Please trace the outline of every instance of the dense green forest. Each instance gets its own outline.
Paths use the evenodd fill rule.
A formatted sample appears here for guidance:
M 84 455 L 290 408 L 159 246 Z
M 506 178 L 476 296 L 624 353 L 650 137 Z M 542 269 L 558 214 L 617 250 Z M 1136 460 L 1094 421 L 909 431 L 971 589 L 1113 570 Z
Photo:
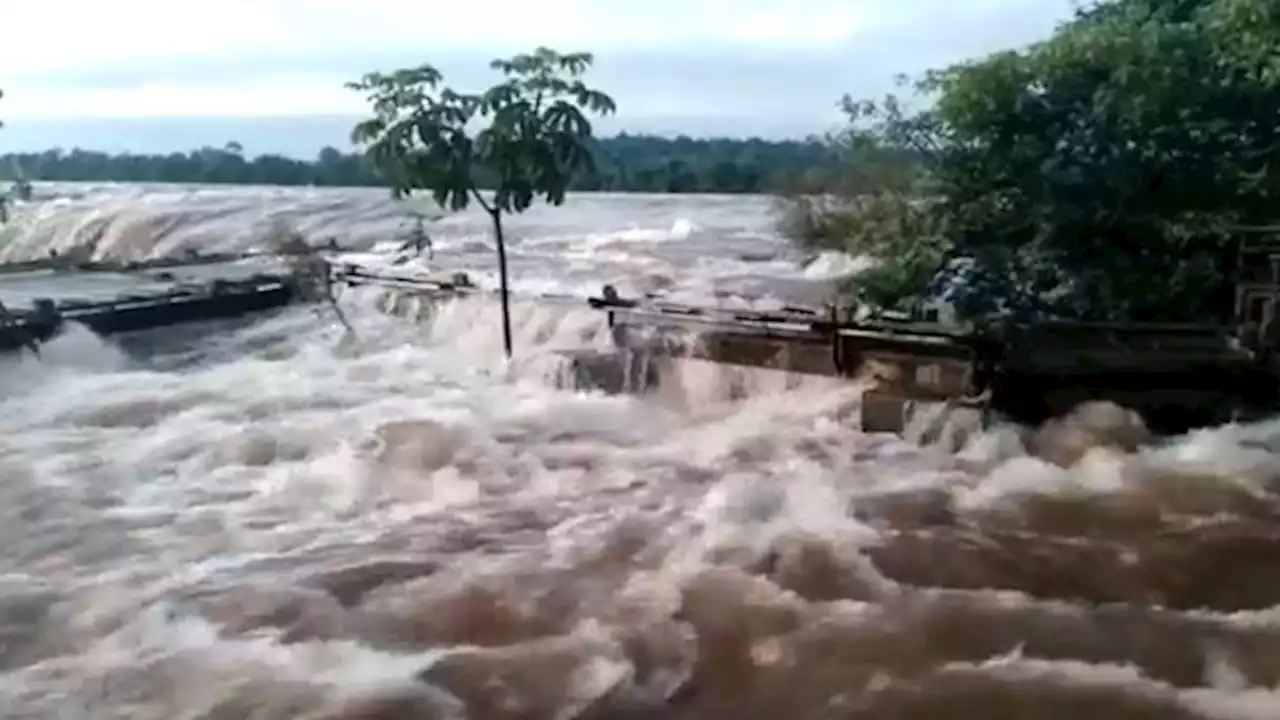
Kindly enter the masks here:
M 931 101 L 911 108 L 892 97 L 876 102 L 845 100 L 850 126 L 834 143 L 857 159 L 842 167 L 835 197 L 793 196 L 787 201 L 787 232 L 806 249 L 835 248 L 881 261 L 879 266 L 856 280 L 850 291 L 871 305 L 911 308 L 921 293 L 943 295 L 974 315 L 1001 309 L 1036 316 L 1163 320 L 1221 319 L 1234 313 L 1233 273 L 1241 244 L 1280 233 L 1280 2 L 1273 0 L 1104 0 L 1086 5 L 1044 41 L 928 72 L 914 89 Z
M 675 138 L 624 134 L 592 141 L 598 171 L 576 177 L 573 190 L 675 193 L 757 193 L 773 191 L 793 179 L 832 167 L 837 160 L 832 147 L 819 141 L 787 141 Z M 380 186 L 384 183 L 362 156 L 326 146 L 313 161 L 268 154 L 248 158 L 239 144 L 232 142 L 221 148 L 204 148 L 191 152 L 162 155 L 112 154 L 79 149 L 0 155 L 0 178 L 13 180 L 20 175 L 30 180 L 261 184 L 292 186 Z

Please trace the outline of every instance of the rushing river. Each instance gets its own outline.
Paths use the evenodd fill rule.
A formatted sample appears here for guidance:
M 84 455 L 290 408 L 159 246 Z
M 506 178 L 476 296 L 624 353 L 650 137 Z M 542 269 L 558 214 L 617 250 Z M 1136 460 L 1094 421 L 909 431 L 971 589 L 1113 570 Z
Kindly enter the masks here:
M 504 363 L 494 303 L 475 299 L 391 315 L 378 293 L 348 293 L 343 300 L 355 337 L 318 309 L 298 309 L 251 324 L 173 334 L 137 352 L 73 330 L 48 346 L 42 360 L 0 360 L 0 716 L 6 720 L 581 719 L 879 719 L 1198 718 L 1273 720 L 1280 716 L 1280 426 L 1221 428 L 1129 452 L 1075 436 L 1057 441 L 1056 463 L 1026 454 L 1012 428 L 991 432 L 955 456 L 856 431 L 858 391 L 815 382 L 781 393 L 760 385 L 743 401 L 703 392 L 695 405 L 558 390 L 563 350 L 608 344 L 601 316 L 560 306 L 515 305 L 516 360 Z M 604 283 L 713 302 L 734 295 L 813 298 L 837 263 L 828 258 L 803 270 L 774 235 L 766 199 L 576 197 L 563 209 L 534 211 L 511 224 L 515 286 L 526 292 L 590 293 Z M 0 252 L 7 261 L 85 245 L 102 258 L 255 247 L 273 222 L 286 220 L 310 235 L 370 249 L 396 231 L 399 211 L 378 192 L 64 186 L 54 198 L 22 208 Z M 459 216 L 433 225 L 438 263 L 492 282 L 492 249 L 481 217 Z

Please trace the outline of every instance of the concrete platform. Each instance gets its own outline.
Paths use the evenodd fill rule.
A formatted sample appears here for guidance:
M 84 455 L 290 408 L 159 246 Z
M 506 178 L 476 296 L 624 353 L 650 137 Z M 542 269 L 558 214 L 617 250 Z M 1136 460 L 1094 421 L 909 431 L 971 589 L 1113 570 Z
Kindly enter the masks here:
M 290 274 L 256 272 L 247 267 L 224 268 L 220 274 L 210 265 L 193 274 L 174 273 L 163 278 L 104 273 L 78 273 L 68 277 L 42 272 L 10 275 L 0 282 L 0 298 L 7 312 L 0 316 L 0 351 L 14 351 L 32 348 L 55 337 L 67 323 L 79 323 L 99 335 L 105 336 L 194 322 L 235 318 L 280 309 L 302 299 L 298 285 Z M 213 278 L 201 282 L 196 279 L 201 275 Z

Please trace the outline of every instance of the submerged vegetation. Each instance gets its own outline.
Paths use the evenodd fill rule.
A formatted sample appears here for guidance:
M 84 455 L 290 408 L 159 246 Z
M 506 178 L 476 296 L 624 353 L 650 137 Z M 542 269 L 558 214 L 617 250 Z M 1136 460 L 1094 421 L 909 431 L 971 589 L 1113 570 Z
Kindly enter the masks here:
M 1230 273 L 1239 243 L 1277 226 L 1280 181 L 1280 6 L 1269 0 L 1108 0 L 1080 10 L 1044 42 L 927 73 L 910 87 L 920 107 L 909 110 L 895 97 L 879 103 L 845 101 L 850 127 L 830 143 L 844 158 L 843 171 L 827 178 L 822 197 L 802 186 L 783 199 L 785 231 L 803 248 L 843 250 L 877 260 L 880 265 L 857 280 L 853 290 L 863 301 L 906 308 L 922 294 L 945 289 L 963 312 L 978 313 L 1001 307 L 1030 315 L 1159 320 L 1218 319 L 1231 312 Z

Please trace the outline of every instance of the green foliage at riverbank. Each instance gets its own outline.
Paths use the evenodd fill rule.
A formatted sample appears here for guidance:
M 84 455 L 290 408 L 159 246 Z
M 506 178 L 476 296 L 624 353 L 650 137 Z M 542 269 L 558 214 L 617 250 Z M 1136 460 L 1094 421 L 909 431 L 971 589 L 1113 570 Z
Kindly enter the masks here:
M 832 166 L 836 160 L 830 148 L 818 142 L 760 140 L 672 138 L 624 134 L 592 141 L 597 169 L 576 178 L 572 189 L 629 192 L 675 192 L 748 193 L 771 192 L 782 186 L 784 180 L 818 167 Z M 325 147 L 314 160 L 301 160 L 274 155 L 247 156 L 240 146 L 232 142 L 226 146 L 165 155 L 112 154 L 82 150 L 0 155 L 0 179 L 10 179 L 16 164 L 30 179 L 50 181 L 91 181 L 346 186 L 380 186 L 385 183 L 359 155 Z M 481 185 L 492 186 L 487 178 L 481 178 Z
M 894 105 L 849 102 L 850 129 L 832 145 L 848 159 L 836 197 L 818 200 L 800 193 L 784 199 L 788 233 L 805 247 L 831 247 L 870 255 L 883 263 L 856 291 L 875 303 L 904 304 L 917 294 L 936 268 L 964 266 L 965 283 L 956 298 L 971 313 L 1002 306 L 1030 314 L 1162 320 L 1222 318 L 1231 311 L 1230 272 L 1238 243 L 1280 222 L 1280 20 L 1280 7 L 1271 0 L 1108 0 L 1083 9 L 1044 42 L 931 72 L 915 86 L 925 110 L 904 110 Z

